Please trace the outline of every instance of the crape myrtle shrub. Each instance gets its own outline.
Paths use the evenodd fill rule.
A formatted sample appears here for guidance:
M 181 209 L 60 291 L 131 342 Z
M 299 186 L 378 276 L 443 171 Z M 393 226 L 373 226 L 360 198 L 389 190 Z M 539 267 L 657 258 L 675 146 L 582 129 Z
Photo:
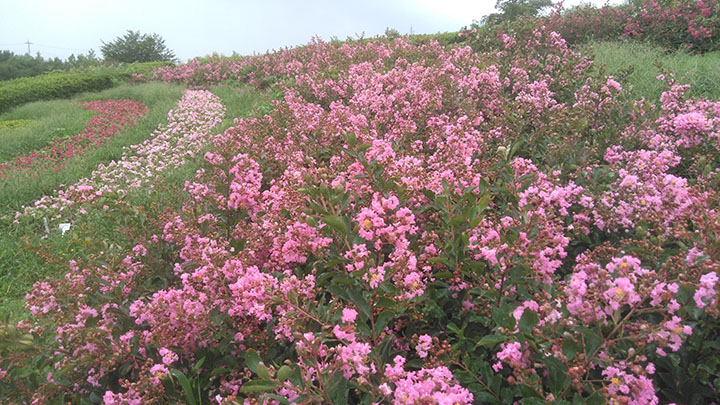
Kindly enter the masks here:
M 123 255 L 86 258 L 72 262 L 65 278 L 38 283 L 27 299 L 33 318 L 5 328 L 6 346 L 14 348 L 0 359 L 2 392 L 37 400 L 86 398 L 111 404 L 177 401 L 235 403 L 460 403 L 652 403 L 718 399 L 718 275 L 720 103 L 685 98 L 686 88 L 665 77 L 668 87 L 658 104 L 624 102 L 622 85 L 614 78 L 593 74 L 592 62 L 571 51 L 559 34 L 539 28 L 522 37 L 503 35 L 496 49 L 480 55 L 467 46 L 447 49 L 434 42 L 414 46 L 403 40 L 336 45 L 316 41 L 306 47 L 240 60 L 216 60 L 157 70 L 156 77 L 197 86 L 230 79 L 261 86 L 274 83 L 284 94 L 268 115 L 243 119 L 211 139 L 203 168 L 185 186 L 186 200 L 180 209 L 169 208 L 125 230 L 133 242 Z M 94 190 L 74 189 L 87 211 L 92 209 Z M 37 221 L 35 215 L 19 215 L 18 221 Z M 202 118 L 202 109 L 187 117 Z M 110 204 L 105 195 L 96 204 Z
M 478 26 L 474 25 L 462 31 L 461 35 L 472 41 L 489 37 L 499 30 L 513 30 L 520 26 L 541 24 L 558 33 L 570 44 L 582 44 L 591 40 L 600 41 L 615 41 L 625 38 L 654 43 L 670 49 L 684 49 L 694 52 L 720 51 L 720 0 L 640 0 L 616 6 L 606 6 L 599 8 L 589 5 L 576 6 L 569 9 L 556 8 L 549 16 L 538 18 L 522 18 L 512 22 L 495 25 Z

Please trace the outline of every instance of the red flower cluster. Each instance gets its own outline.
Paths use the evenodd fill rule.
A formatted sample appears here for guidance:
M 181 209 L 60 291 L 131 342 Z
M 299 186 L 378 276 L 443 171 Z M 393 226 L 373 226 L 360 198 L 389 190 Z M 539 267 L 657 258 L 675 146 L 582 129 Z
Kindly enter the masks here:
M 41 166 L 53 165 L 56 171 L 62 167 L 61 163 L 89 149 L 100 145 L 113 136 L 122 128 L 136 124 L 137 120 L 145 114 L 147 108 L 141 103 L 134 100 L 100 100 L 91 102 L 79 103 L 89 110 L 97 112 L 88 123 L 85 129 L 80 133 L 69 138 L 54 139 L 48 146 L 24 156 L 16 156 L 12 161 L 0 164 L 0 177 L 7 177 L 7 172 L 16 170 L 33 168 Z

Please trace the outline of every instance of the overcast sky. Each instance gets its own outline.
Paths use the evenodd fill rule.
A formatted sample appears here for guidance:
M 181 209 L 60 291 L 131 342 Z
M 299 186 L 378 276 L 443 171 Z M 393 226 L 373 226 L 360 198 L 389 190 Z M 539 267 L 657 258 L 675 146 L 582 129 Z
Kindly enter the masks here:
M 0 49 L 12 51 L 17 54 L 27 53 L 28 45 L 23 43 L 29 40 L 32 54 L 39 52 L 45 57 L 67 58 L 71 54 L 85 53 L 91 48 L 100 56 L 101 41 L 110 42 L 130 30 L 159 34 L 182 61 L 216 52 L 230 56 L 234 51 L 244 55 L 305 44 L 315 35 L 329 41 L 333 36 L 342 39 L 363 35 L 369 37 L 382 34 L 388 26 L 402 33 L 432 33 L 454 31 L 494 11 L 495 0 L 226 0 L 0 0 L 3 9 L 0 15 Z M 603 4 L 606 0 L 585 0 L 584 3 Z M 577 4 L 582 0 L 565 0 L 565 6 Z M 611 4 L 617 4 L 622 0 L 610 0 Z

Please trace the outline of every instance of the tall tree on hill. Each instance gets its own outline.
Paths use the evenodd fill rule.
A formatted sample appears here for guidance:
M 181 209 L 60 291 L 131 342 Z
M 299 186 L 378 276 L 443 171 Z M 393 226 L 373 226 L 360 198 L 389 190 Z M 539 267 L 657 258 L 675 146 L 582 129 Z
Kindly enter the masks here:
M 485 17 L 485 22 L 491 25 L 512 21 L 524 16 L 531 17 L 537 16 L 542 10 L 553 5 L 553 0 L 497 0 L 495 8 L 500 12 L 491 14 Z
M 136 62 L 171 61 L 175 61 L 177 56 L 165 45 L 164 39 L 157 34 L 142 34 L 138 31 L 128 30 L 124 36 L 116 38 L 114 41 L 107 43 L 103 42 L 101 49 L 104 59 L 108 61 L 131 63 Z

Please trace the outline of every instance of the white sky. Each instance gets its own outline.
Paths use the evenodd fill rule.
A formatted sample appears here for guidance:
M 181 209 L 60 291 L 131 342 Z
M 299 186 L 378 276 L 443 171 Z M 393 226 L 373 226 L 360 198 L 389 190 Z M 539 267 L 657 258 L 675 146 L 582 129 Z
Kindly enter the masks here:
M 130 29 L 150 34 L 156 33 L 165 39 L 165 44 L 183 61 L 215 52 L 228 55 L 235 51 L 241 54 L 263 53 L 269 50 L 306 44 L 314 35 L 329 40 L 333 36 L 343 39 L 364 33 L 366 37 L 382 34 L 388 26 L 402 33 L 431 33 L 455 31 L 494 11 L 495 0 L 197 0 L 0 0 L 0 50 L 9 50 L 17 54 L 27 53 L 27 46 L 24 42 L 29 40 L 32 54 L 39 52 L 45 57 L 67 58 L 71 54 L 85 53 L 91 48 L 100 56 L 101 41 L 110 42 Z M 565 0 L 565 7 L 581 3 L 604 4 L 606 0 Z M 610 4 L 618 4 L 622 0 L 610 0 Z

